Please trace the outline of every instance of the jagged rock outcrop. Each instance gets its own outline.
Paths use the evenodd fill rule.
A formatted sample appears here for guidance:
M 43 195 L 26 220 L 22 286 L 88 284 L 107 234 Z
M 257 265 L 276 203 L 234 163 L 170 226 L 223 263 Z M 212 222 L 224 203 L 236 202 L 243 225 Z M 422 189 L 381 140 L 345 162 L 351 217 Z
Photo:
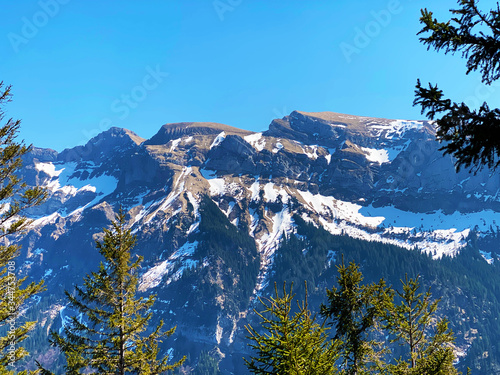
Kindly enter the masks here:
M 77 146 L 73 148 L 62 151 L 58 156 L 58 161 L 63 162 L 78 162 L 82 160 L 97 162 L 103 161 L 115 152 L 122 152 L 126 149 L 135 148 L 145 140 L 129 130 L 113 127 L 108 130 L 101 133 L 87 142 L 84 146 Z

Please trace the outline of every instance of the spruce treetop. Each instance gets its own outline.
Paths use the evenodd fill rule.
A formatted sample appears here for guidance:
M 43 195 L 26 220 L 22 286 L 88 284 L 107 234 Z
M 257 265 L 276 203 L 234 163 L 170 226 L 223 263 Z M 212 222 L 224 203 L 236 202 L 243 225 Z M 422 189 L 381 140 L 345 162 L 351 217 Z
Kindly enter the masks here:
M 498 108 L 491 109 L 485 101 L 477 110 L 463 103 L 458 103 L 446 98 L 437 85 L 430 84 L 425 88 L 418 79 L 416 87 L 414 105 L 421 106 L 422 113 L 432 120 L 436 119 L 438 140 L 443 143 L 441 150 L 455 157 L 457 170 L 464 167 L 476 172 L 486 166 L 495 170 L 500 164 L 500 146 L 498 141 L 500 134 L 500 112 Z M 497 1 L 495 8 L 485 12 L 479 8 L 477 0 L 458 0 L 459 8 L 450 10 L 453 18 L 443 23 L 434 18 L 432 12 L 426 9 L 422 9 L 420 21 L 424 26 L 419 33 L 421 42 L 431 49 L 449 54 L 461 53 L 466 62 L 466 74 L 477 71 L 481 74 L 482 83 L 489 85 L 500 78 L 500 9 Z

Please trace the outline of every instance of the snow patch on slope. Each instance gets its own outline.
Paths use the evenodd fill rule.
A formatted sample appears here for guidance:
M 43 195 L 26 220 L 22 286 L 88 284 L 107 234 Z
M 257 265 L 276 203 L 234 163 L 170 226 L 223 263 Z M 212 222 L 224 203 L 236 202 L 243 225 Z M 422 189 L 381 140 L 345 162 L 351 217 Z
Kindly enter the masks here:
M 318 151 L 318 145 L 309 145 L 311 146 L 307 146 L 307 148 L 302 147 L 303 151 L 310 159 L 315 160 L 319 157 L 317 153 Z M 331 155 L 330 156 L 331 158 Z
M 244 140 L 254 147 L 259 152 L 263 150 L 265 146 L 266 142 L 265 138 L 263 137 L 262 133 L 255 133 L 244 137 Z
M 169 151 L 172 152 L 174 151 L 181 141 L 181 138 L 177 139 L 171 141 L 171 146 Z
M 216 329 L 215 333 L 215 337 L 217 344 L 220 344 L 222 338 L 223 330 L 222 326 L 220 324 L 220 318 L 218 315 Z
M 267 218 L 272 221 L 272 231 L 256 239 L 257 247 L 261 257 L 261 269 L 259 273 L 257 285 L 254 291 L 257 293 L 268 285 L 268 275 L 267 271 L 272 263 L 276 249 L 279 247 L 280 241 L 283 235 L 289 235 L 294 231 L 295 225 L 288 207 L 285 206 L 282 210 L 271 217 Z M 258 224 L 258 216 L 253 219 L 252 225 L 253 231 Z
M 382 223 L 385 217 L 369 216 L 364 216 L 359 212 L 362 206 L 357 204 L 338 200 L 330 196 L 325 196 L 318 194 L 315 195 L 308 191 L 302 191 L 298 190 L 298 191 L 307 204 L 317 213 L 326 215 L 336 219 L 349 218 L 350 222 L 354 224 L 369 227 L 376 227 Z
M 258 200 L 259 196 L 260 188 L 259 178 L 257 178 L 248 189 L 251 193 L 251 200 L 254 201 Z
M 268 182 L 264 187 L 264 199 L 267 201 L 275 202 L 277 200 L 279 193 L 274 187 L 274 185 L 272 182 Z
M 160 206 L 156 211 L 166 211 L 171 207 L 172 203 L 176 201 L 182 192 L 184 192 L 185 182 L 185 178 L 189 176 L 192 172 L 192 167 L 188 166 L 183 168 L 183 169 L 176 180 L 173 186 L 173 189 L 163 201 Z M 144 223 L 149 223 L 155 215 L 151 215 L 149 219 Z M 180 211 L 180 207 L 176 212 L 170 214 L 170 218 Z
M 46 173 L 49 177 L 54 178 L 58 177 L 61 173 L 64 170 L 62 169 L 56 171 L 55 165 L 52 163 L 46 163 L 38 162 L 40 163 L 35 163 L 35 169 L 42 172 Z
M 494 259 L 491 252 L 479 251 L 481 255 L 486 261 L 488 264 L 492 264 L 494 263 Z
M 72 320 L 73 312 L 71 308 L 69 309 L 71 313 L 67 313 L 66 310 L 68 307 L 68 305 L 64 306 L 58 305 L 55 306 L 56 311 L 58 310 L 60 318 L 61 318 L 61 327 L 59 330 L 59 334 L 63 334 L 65 328 L 71 326 L 72 324 Z M 77 319 L 80 323 L 82 322 L 83 314 L 81 313 L 77 315 Z
M 223 178 L 213 178 L 215 179 L 210 179 L 208 180 L 210 187 L 210 195 L 213 196 L 218 195 L 222 195 L 224 194 L 226 189 L 225 184 L 225 182 Z
M 223 195 L 227 193 L 234 195 L 235 197 L 239 195 L 240 191 L 240 187 L 237 183 L 233 182 L 227 182 L 224 178 L 220 178 L 216 176 L 215 172 L 210 170 L 200 169 L 201 175 L 206 179 L 210 186 L 209 190 L 211 196 L 219 196 Z
M 115 177 L 103 174 L 97 176 L 80 178 L 83 176 L 91 176 L 94 171 L 99 167 L 88 162 L 86 168 L 79 168 L 77 164 L 73 162 L 67 163 L 54 163 L 49 162 L 45 163 L 35 163 L 35 169 L 43 172 L 49 176 L 43 181 L 42 186 L 47 188 L 52 195 L 57 194 L 63 203 L 69 199 L 81 193 L 86 192 L 96 193 L 96 197 L 79 208 L 82 209 L 96 205 L 103 197 L 112 193 L 117 187 L 118 181 Z
M 55 212 L 51 214 L 50 215 L 39 218 L 35 220 L 31 223 L 31 227 L 35 227 L 44 226 L 55 222 L 61 216 L 59 213 Z
M 461 213 L 445 214 L 440 210 L 424 214 L 400 210 L 392 206 L 381 207 L 363 206 L 348 202 L 344 202 L 330 197 L 299 191 L 300 194 L 310 209 L 320 215 L 319 220 L 322 225 L 333 234 L 346 234 L 356 238 L 394 244 L 405 248 L 412 249 L 416 246 L 422 251 L 430 254 L 436 259 L 445 255 L 453 256 L 466 245 L 466 241 L 472 227 L 485 232 L 489 229 L 487 223 L 500 220 L 500 213 L 489 210 L 473 213 Z
M 275 145 L 275 146 L 272 151 L 273 153 L 277 153 L 284 148 L 283 144 L 281 142 L 277 142 Z
M 166 282 L 167 285 L 174 281 L 178 280 L 182 275 L 183 271 L 196 266 L 198 262 L 190 258 L 194 253 L 198 245 L 197 241 L 191 243 L 187 242 L 170 256 L 168 259 L 157 264 L 151 268 L 142 276 L 138 287 L 139 291 L 145 291 L 158 286 L 166 275 L 173 274 Z M 177 269 L 175 273 L 173 272 L 177 265 Z
M 258 177 L 248 189 L 251 194 L 251 200 L 254 201 L 259 200 L 261 192 L 262 191 L 264 201 L 269 202 L 276 202 L 280 198 L 283 203 L 288 203 L 290 197 L 288 193 L 285 189 L 276 187 L 276 185 L 271 182 L 267 182 L 261 190 L 261 185 Z
M 359 214 L 365 216 L 376 216 L 385 218 L 381 224 L 386 227 L 393 226 L 414 228 L 418 231 L 430 231 L 455 229 L 460 232 L 476 227 L 479 230 L 485 232 L 489 230 L 489 224 L 495 221 L 500 223 L 500 212 L 496 212 L 491 210 L 484 210 L 479 212 L 463 213 L 456 211 L 451 214 L 446 214 L 441 210 L 425 213 L 415 213 L 398 209 L 393 206 L 377 207 L 370 206 L 359 208 Z
M 224 131 L 217 135 L 217 136 L 212 143 L 210 147 L 210 149 L 211 149 L 220 145 L 225 138 L 226 136 L 226 135 Z
M 223 195 L 227 193 L 236 197 L 238 195 L 239 187 L 237 183 L 232 182 L 228 183 L 222 178 L 216 178 L 212 179 L 207 180 L 210 186 L 210 196 L 219 196 Z
M 366 124 L 373 130 L 375 130 L 376 136 L 379 137 L 383 135 L 387 139 L 391 139 L 395 138 L 398 139 L 403 137 L 408 131 L 413 130 L 421 130 L 423 127 L 423 121 L 395 120 L 387 123 L 382 123 L 373 121 Z
M 362 147 L 360 148 L 365 152 L 366 156 L 366 159 L 371 162 L 374 162 L 380 164 L 386 163 L 392 160 L 390 160 L 390 159 L 388 150 L 382 149 L 374 149 Z

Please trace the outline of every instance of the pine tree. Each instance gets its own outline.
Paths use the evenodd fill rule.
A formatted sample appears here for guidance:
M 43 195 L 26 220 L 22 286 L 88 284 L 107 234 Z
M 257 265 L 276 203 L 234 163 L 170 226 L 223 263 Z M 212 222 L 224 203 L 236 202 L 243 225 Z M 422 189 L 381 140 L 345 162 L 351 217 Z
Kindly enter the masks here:
M 337 373 L 335 363 L 338 358 L 338 344 L 327 339 L 327 329 L 315 322 L 315 318 L 308 309 L 307 292 L 305 301 L 297 303 L 298 311 L 292 314 L 292 303 L 295 296 L 292 292 L 293 284 L 288 293 L 284 283 L 282 297 L 279 293 L 275 283 L 275 297 L 258 298 L 265 309 L 261 312 L 255 311 L 260 320 L 260 329 L 264 331 L 263 333 L 249 325 L 245 327 L 249 333 L 248 338 L 254 342 L 248 345 L 255 350 L 256 355 L 249 360 L 245 359 L 246 365 L 251 372 L 257 374 L 302 375 L 324 375 Z
M 125 213 L 121 209 L 110 229 L 104 229 L 103 241 L 95 241 L 100 254 L 106 259 L 100 265 L 99 270 L 85 277 L 83 288 L 75 286 L 75 295 L 66 292 L 70 305 L 81 313 L 81 318 L 73 316 L 70 324 L 64 327 L 64 334 L 60 335 L 56 332 L 52 332 L 50 341 L 52 345 L 59 347 L 66 357 L 66 374 L 79 374 L 85 371 L 93 371 L 102 374 L 160 374 L 179 366 L 184 359 L 172 365 L 168 364 L 169 355 L 157 360 L 159 349 L 158 344 L 163 337 L 172 336 L 176 327 L 162 333 L 163 321 L 147 335 L 148 323 L 152 316 L 151 309 L 155 299 L 152 295 L 147 298 L 136 297 L 138 280 L 137 272 L 142 256 L 132 262 L 130 252 L 136 241 L 130 229 L 126 229 Z M 51 373 L 44 370 L 45 375 Z
M 442 149 L 446 154 L 450 154 L 456 158 L 456 165 L 458 169 L 463 166 L 477 171 L 484 167 L 497 168 L 500 164 L 500 145 L 497 140 L 500 135 L 500 109 L 490 109 L 485 101 L 478 110 L 472 109 L 464 103 L 457 103 L 445 98 L 442 90 L 438 89 L 437 85 L 429 84 L 428 88 L 422 86 L 418 79 L 416 88 L 414 105 L 419 105 L 430 120 L 436 119 L 438 140 L 445 143 Z M 483 84 L 490 85 L 500 78 L 500 9 L 497 1 L 496 8 L 486 12 L 479 9 L 477 0 L 458 0 L 459 8 L 451 11 L 454 16 L 450 21 L 440 22 L 433 17 L 433 13 L 426 9 L 422 10 L 421 22 L 424 26 L 419 33 L 428 35 L 420 38 L 421 42 L 438 51 L 443 50 L 445 54 L 461 52 L 462 56 L 467 59 L 467 74 L 476 71 L 480 71 Z
M 20 310 L 27 299 L 42 290 L 42 283 L 31 283 L 23 288 L 26 278 L 18 279 L 16 275 L 17 266 L 16 260 L 19 250 L 19 246 L 9 243 L 8 235 L 21 234 L 28 228 L 31 221 L 22 214 L 26 209 L 41 204 L 46 196 L 46 192 L 40 188 L 28 188 L 17 174 L 22 164 L 21 157 L 30 151 L 31 146 L 26 146 L 22 142 L 15 142 L 20 126 L 20 120 L 14 120 L 10 117 L 0 129 L 0 281 L 0 327 L 5 334 L 0 340 L 0 373 L 8 373 L 8 367 L 14 369 L 15 363 L 28 354 L 25 349 L 18 345 L 26 338 L 28 334 L 34 327 L 36 322 L 27 322 L 22 325 L 19 324 Z M 12 100 L 11 86 L 4 87 L 4 83 L 0 81 L 0 122 L 5 119 L 4 105 Z
M 385 281 L 381 280 L 377 283 L 362 285 L 363 276 L 356 264 L 352 263 L 347 267 L 343 263 L 337 267 L 339 274 L 337 278 L 338 286 L 327 291 L 328 305 L 321 305 L 321 313 L 325 318 L 333 320 L 330 324 L 335 326 L 336 333 L 334 338 L 340 342 L 341 364 L 342 374 L 357 375 L 370 373 L 372 366 L 382 366 L 379 357 L 381 353 L 377 352 L 378 343 L 370 339 L 370 335 L 376 328 L 382 316 L 382 306 L 386 305 L 391 293 L 390 289 L 386 288 Z
M 432 301 L 430 291 L 419 293 L 420 286 L 417 278 L 411 280 L 407 276 L 402 284 L 402 292 L 395 291 L 401 302 L 397 304 L 390 300 L 384 313 L 386 322 L 384 327 L 387 332 L 393 336 L 392 343 L 397 342 L 407 347 L 407 358 L 397 360 L 395 365 L 387 366 L 390 374 L 398 375 L 409 374 L 449 375 L 458 374 L 453 365 L 455 357 L 451 347 L 454 340 L 453 333 L 449 330 L 446 319 L 436 319 L 435 315 L 439 300 Z

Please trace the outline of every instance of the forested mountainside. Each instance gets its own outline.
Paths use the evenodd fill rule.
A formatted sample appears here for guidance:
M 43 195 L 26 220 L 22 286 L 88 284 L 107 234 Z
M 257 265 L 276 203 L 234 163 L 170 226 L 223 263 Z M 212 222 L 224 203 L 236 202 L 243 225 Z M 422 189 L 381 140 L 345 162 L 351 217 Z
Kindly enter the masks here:
M 28 343 L 32 365 L 35 359 L 48 366 L 58 366 L 62 362 L 56 350 L 48 348 L 47 335 L 50 330 L 59 330 L 71 315 L 63 290 L 72 291 L 102 260 L 94 244 L 121 205 L 138 240 L 135 252 L 144 257 L 138 286 L 142 294 L 156 293 L 155 318 L 164 320 L 167 327 L 177 325 L 176 335 L 164 343 L 176 359 L 188 353 L 187 366 L 194 367 L 200 362 L 218 359 L 221 374 L 246 374 L 243 358 L 249 353 L 244 325 L 255 321 L 256 296 L 272 293 L 274 283 L 293 282 L 299 299 L 303 294 L 306 279 L 312 308 L 326 299 L 325 290 L 334 284 L 338 261 L 357 261 L 369 282 L 382 277 L 397 288 L 405 275 L 421 275 L 425 287 L 431 287 L 434 298 L 441 298 L 439 314 L 448 317 L 457 339 L 455 348 L 461 370 L 469 366 L 475 374 L 490 374 L 500 370 L 500 327 L 499 260 L 500 178 L 486 169 L 474 175 L 464 171 L 456 172 L 452 158 L 443 156 L 435 139 L 435 129 L 431 122 L 359 117 L 328 112 L 310 113 L 295 111 L 288 116 L 273 121 L 266 132 L 255 133 L 216 123 L 180 123 L 164 125 L 149 141 L 125 129 L 112 128 L 80 146 L 60 152 L 36 148 L 25 158 L 22 174 L 27 184 L 47 186 L 50 199 L 28 213 L 35 220 L 29 232 L 10 239 L 21 244 L 20 273 L 34 280 L 44 279 L 47 290 L 32 300 L 26 314 L 39 323 Z

